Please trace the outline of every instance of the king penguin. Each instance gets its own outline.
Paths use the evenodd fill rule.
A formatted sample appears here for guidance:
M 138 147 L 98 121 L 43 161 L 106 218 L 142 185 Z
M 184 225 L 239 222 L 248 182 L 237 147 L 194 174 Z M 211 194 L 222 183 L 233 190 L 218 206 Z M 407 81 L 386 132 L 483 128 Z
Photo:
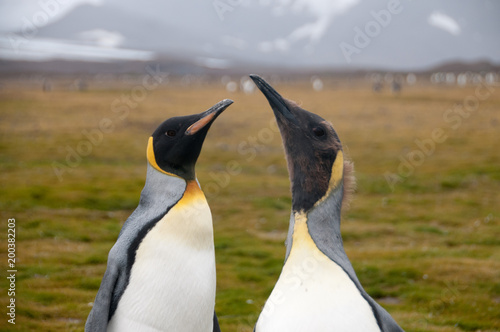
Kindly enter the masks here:
M 342 332 L 403 331 L 388 313 L 368 295 L 361 285 L 351 264 L 344 250 L 340 230 L 341 208 L 344 197 L 344 181 L 349 175 L 344 173 L 344 159 L 341 142 L 332 125 L 319 116 L 303 109 L 293 102 L 284 98 L 259 76 L 249 75 L 267 99 L 275 115 L 282 138 L 291 182 L 292 200 L 292 208 L 286 245 L 286 253 L 285 262 L 278 280 L 259 317 L 255 328 L 255 332 L 292 332 L 296 331 L 333 332 Z M 346 173 L 352 168 L 351 163 L 346 163 Z
M 212 218 L 209 207 L 195 175 L 195 166 L 205 138 L 212 123 L 233 101 L 225 99 L 201 114 L 169 118 L 157 128 L 149 139 L 147 147 L 147 172 L 145 185 L 141 193 L 138 207 L 125 222 L 116 242 L 109 252 L 106 270 L 85 327 L 86 332 L 114 331 L 119 332 L 156 332 L 160 331 L 213 332 L 220 331 L 215 311 L 216 272 Z

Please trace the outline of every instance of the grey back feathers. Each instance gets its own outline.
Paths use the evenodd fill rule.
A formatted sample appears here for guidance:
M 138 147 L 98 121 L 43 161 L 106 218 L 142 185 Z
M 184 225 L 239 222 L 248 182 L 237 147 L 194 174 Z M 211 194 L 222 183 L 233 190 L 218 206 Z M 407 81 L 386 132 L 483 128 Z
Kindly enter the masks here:
M 135 258 L 135 252 L 145 235 L 182 197 L 186 188 L 186 181 L 180 178 L 160 173 L 148 163 L 146 181 L 144 188 L 141 193 L 139 205 L 126 221 L 115 244 L 109 252 L 107 268 L 85 327 L 85 331 L 92 332 L 106 331 L 108 323 L 117 307 L 119 301 L 129 281 L 131 268 Z

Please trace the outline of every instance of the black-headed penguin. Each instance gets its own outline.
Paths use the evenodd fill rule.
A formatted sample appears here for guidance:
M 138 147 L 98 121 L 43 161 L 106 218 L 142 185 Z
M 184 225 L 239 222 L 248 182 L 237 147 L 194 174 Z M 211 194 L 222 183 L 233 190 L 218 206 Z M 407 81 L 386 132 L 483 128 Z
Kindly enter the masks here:
M 333 331 L 341 332 L 403 331 L 390 315 L 368 295 L 361 285 L 351 264 L 344 250 L 340 230 L 341 207 L 344 199 L 345 184 L 352 166 L 344 160 L 341 142 L 332 125 L 319 116 L 303 109 L 295 103 L 284 98 L 259 76 L 249 75 L 267 99 L 274 113 L 281 133 L 286 156 L 291 184 L 292 198 L 292 210 L 286 244 L 286 258 L 281 274 L 257 321 L 255 332 Z
M 233 101 L 225 99 L 206 111 L 199 114 L 171 118 L 162 123 L 149 138 L 147 149 L 147 176 L 138 207 L 125 222 L 116 242 L 110 251 L 105 274 L 86 323 L 85 330 L 89 332 L 108 331 L 124 332 L 165 331 L 220 331 L 214 310 L 216 283 L 215 259 L 212 218 L 210 208 L 195 176 L 195 165 L 208 131 L 212 123 Z

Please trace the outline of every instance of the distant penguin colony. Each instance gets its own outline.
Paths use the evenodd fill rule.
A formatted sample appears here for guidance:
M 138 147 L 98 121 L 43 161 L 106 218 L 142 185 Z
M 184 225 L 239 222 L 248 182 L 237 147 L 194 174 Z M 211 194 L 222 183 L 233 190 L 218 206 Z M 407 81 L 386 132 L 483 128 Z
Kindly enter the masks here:
M 184 332 L 221 332 L 214 308 L 215 304 L 216 276 L 214 241 L 211 211 L 195 175 L 195 166 L 208 130 L 215 120 L 233 101 L 225 99 L 203 113 L 168 119 L 155 130 L 147 144 L 147 169 L 146 182 L 137 208 L 125 222 L 116 242 L 109 252 L 106 270 L 85 327 L 85 332 L 157 332 L 161 331 Z M 319 116 L 303 109 L 293 102 L 284 98 L 259 76 L 249 75 L 267 99 L 274 113 L 282 138 L 291 182 L 292 208 L 286 245 L 285 262 L 278 280 L 257 320 L 254 332 L 280 332 L 329 331 L 342 332 L 403 331 L 388 313 L 368 295 L 361 285 L 344 250 L 340 229 L 341 207 L 353 187 L 352 164 L 345 160 L 340 139 L 331 124 Z

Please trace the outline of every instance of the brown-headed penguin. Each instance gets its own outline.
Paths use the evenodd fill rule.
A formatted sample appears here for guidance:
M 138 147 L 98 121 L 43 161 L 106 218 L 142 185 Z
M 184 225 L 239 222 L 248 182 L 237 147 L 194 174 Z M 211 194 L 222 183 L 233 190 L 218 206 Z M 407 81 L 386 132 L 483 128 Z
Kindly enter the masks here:
M 293 102 L 284 98 L 259 76 L 250 75 L 257 86 L 266 97 L 275 115 L 282 138 L 287 160 L 292 192 L 292 210 L 286 244 L 286 258 L 281 274 L 257 321 L 255 332 L 329 331 L 342 332 L 402 331 L 392 317 L 364 291 L 344 250 L 340 231 L 341 209 L 345 191 L 349 190 L 345 182 L 351 177 L 352 165 L 344 159 L 341 142 L 332 125 L 319 116 L 303 109 Z

